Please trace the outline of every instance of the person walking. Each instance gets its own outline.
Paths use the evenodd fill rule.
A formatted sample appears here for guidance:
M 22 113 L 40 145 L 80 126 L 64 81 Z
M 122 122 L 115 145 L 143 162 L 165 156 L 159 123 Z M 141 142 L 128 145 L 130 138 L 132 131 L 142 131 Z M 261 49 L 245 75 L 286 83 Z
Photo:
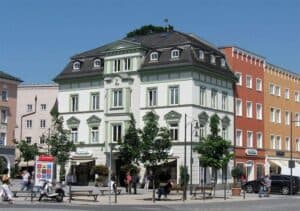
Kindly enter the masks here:
M 146 175 L 144 178 L 144 185 L 145 183 L 144 188 L 145 192 L 148 192 L 150 180 L 150 175 Z
M 126 192 L 130 194 L 131 194 L 131 188 L 132 182 L 132 178 L 130 174 L 130 172 L 127 172 L 126 176 L 124 181 L 126 186 Z
M 135 173 L 132 179 L 132 186 L 134 190 L 134 194 L 137 194 L 137 185 L 139 182 L 139 176 L 136 174 Z
M 265 196 L 268 197 L 269 197 L 269 196 L 271 189 L 271 180 L 269 176 L 267 174 L 264 179 L 265 187 L 266 185 Z
M 22 174 L 22 184 L 21 191 L 24 191 L 25 188 L 27 192 L 30 188 L 30 173 L 26 170 L 24 170 Z
M 9 202 L 11 205 L 13 200 L 13 195 L 9 187 L 10 183 L 10 179 L 8 175 L 8 169 L 5 169 L 3 173 L 5 174 L 2 177 L 2 190 L 1 195 L 4 199 L 4 200 Z

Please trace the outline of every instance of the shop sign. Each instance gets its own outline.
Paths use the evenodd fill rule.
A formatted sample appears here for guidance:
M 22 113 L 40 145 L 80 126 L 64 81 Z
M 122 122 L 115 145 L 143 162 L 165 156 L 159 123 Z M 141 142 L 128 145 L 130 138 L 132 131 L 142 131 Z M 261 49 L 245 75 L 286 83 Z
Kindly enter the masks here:
M 245 151 L 246 155 L 256 156 L 257 154 L 257 150 L 255 149 L 246 149 Z

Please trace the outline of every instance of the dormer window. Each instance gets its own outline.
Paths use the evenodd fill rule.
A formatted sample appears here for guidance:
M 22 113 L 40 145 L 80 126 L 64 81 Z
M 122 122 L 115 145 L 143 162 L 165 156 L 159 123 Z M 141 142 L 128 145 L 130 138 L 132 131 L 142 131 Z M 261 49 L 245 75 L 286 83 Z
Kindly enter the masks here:
M 101 66 L 101 60 L 99 59 L 95 59 L 93 65 L 94 68 L 100 68 Z
M 225 68 L 226 66 L 226 62 L 224 58 L 222 58 L 221 61 L 221 67 Z
M 73 63 L 73 70 L 80 70 L 80 63 L 81 62 L 77 61 Z
M 178 49 L 175 49 L 171 51 L 171 59 L 178 59 L 179 58 L 179 54 L 180 54 Z
M 210 58 L 210 63 L 212 64 L 216 64 L 216 57 L 213 55 L 211 55 Z
M 199 50 L 199 58 L 200 60 L 204 60 L 204 51 L 203 50 Z
M 158 61 L 158 52 L 152 52 L 150 55 L 150 61 Z

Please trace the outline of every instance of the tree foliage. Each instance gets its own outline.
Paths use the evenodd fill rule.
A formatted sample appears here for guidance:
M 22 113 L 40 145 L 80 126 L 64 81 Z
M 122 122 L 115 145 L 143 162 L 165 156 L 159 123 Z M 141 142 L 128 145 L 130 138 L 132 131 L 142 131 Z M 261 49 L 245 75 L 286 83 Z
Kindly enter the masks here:
M 160 26 L 156 26 L 149 24 L 151 25 L 145 25 L 126 34 L 128 38 L 131 37 L 137 36 L 150 34 L 155 33 L 166 32 L 171 31 L 175 28 L 171 25 L 169 25 L 165 27 Z
M 26 141 L 22 140 L 17 144 L 17 147 L 20 151 L 20 157 L 23 158 L 24 161 L 27 162 L 35 159 L 35 155 L 36 156 L 39 154 L 37 145 L 35 144 L 37 143 L 30 145 L 32 144 L 28 144 Z

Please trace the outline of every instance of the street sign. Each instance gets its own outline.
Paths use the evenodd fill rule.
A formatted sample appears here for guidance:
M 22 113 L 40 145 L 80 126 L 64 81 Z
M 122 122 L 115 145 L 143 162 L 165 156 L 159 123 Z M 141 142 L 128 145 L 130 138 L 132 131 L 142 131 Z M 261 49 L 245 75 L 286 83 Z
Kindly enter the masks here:
M 295 161 L 293 160 L 289 160 L 288 164 L 289 166 L 289 168 L 295 168 Z

